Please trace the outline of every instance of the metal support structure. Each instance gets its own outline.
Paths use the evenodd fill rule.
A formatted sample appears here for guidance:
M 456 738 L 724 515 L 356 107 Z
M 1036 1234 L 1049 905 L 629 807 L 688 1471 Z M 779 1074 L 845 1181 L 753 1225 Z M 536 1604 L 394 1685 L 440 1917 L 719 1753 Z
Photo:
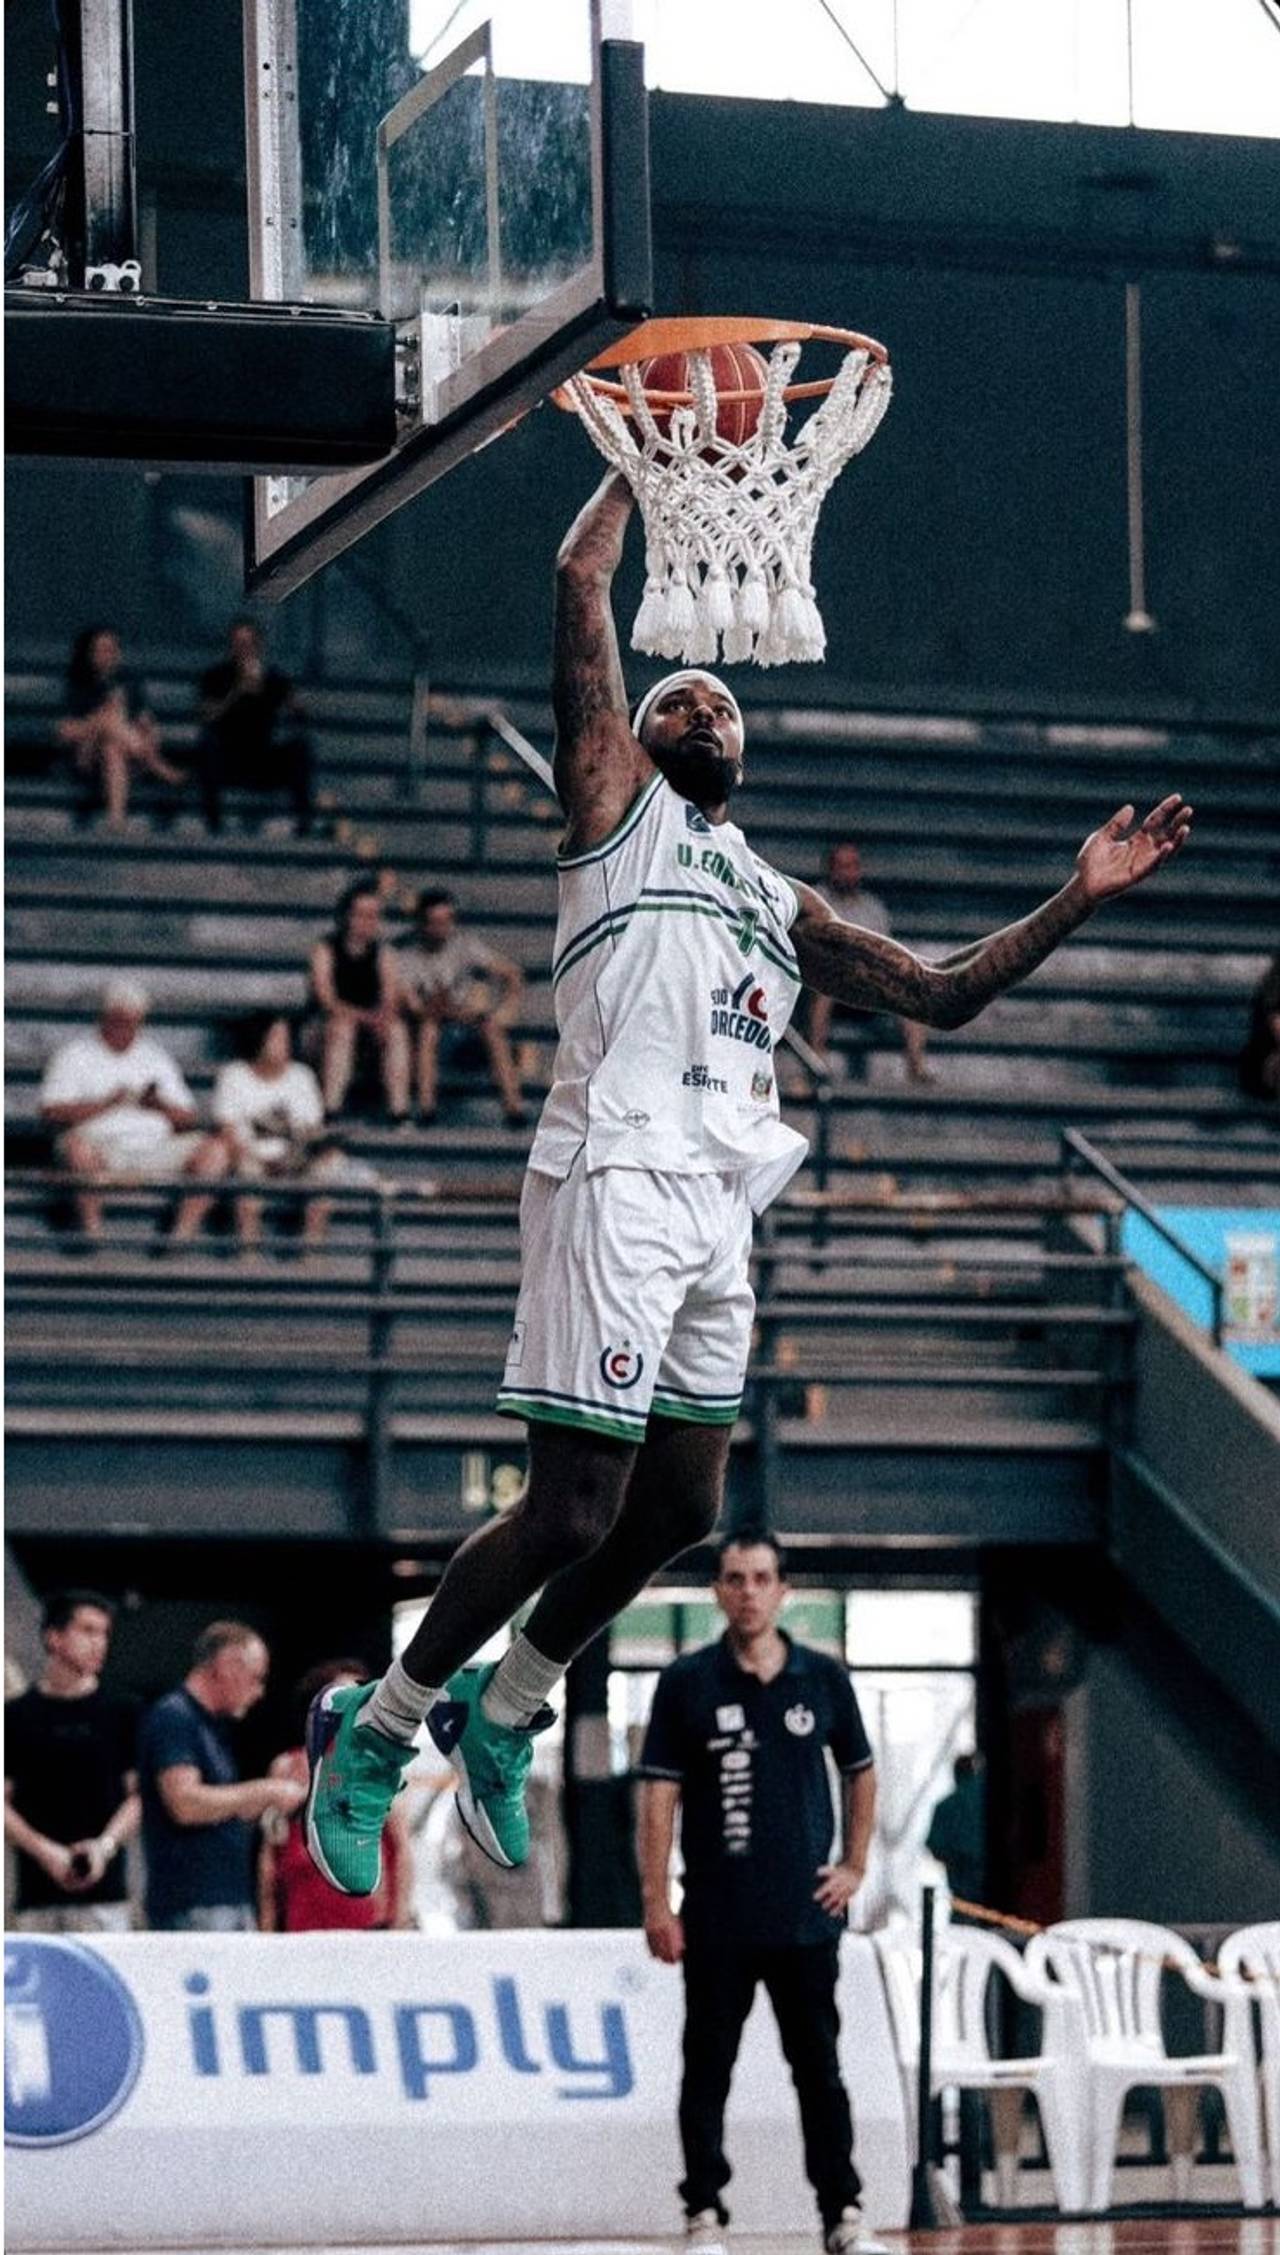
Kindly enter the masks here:
M 79 68 L 82 130 L 78 152 L 73 154 L 69 201 L 70 239 L 68 246 L 70 277 L 73 287 L 116 289 L 119 285 L 117 270 L 137 257 L 137 218 L 131 0 L 81 0 L 79 11 Z
M 1123 624 L 1131 634 L 1155 633 L 1158 623 L 1146 606 L 1141 360 L 1141 284 L 1130 280 L 1125 287 L 1126 447 L 1127 511 L 1129 561 L 1129 607 Z
M 374 1536 L 385 1523 L 392 1449 L 391 1410 L 394 1379 L 386 1367 L 395 1321 L 392 1291 L 396 1254 L 394 1222 L 394 1191 L 384 1190 L 377 1195 L 373 1210 L 374 1235 L 371 1265 L 371 1283 L 374 1301 L 369 1324 L 370 1371 L 366 1415 L 366 1477 L 361 1510 L 353 1514 L 359 1534 Z
M 935 1888 L 927 1885 L 922 1889 L 921 1926 L 922 1961 L 920 1995 L 920 2033 L 917 2080 L 917 2118 L 916 2155 L 912 2176 L 909 2228 L 913 2230 L 936 2230 L 945 2223 L 935 2194 L 933 2165 L 932 2038 L 934 1971 L 934 1920 Z

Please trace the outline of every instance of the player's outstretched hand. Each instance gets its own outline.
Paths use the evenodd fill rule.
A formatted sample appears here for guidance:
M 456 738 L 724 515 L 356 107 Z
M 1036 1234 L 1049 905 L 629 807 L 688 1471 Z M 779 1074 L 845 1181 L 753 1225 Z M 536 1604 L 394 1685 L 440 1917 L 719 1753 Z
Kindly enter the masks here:
M 1077 868 L 1091 907 L 1130 889 L 1173 858 L 1181 850 L 1190 832 L 1194 811 L 1176 792 L 1163 799 L 1140 824 L 1135 824 L 1135 809 L 1131 803 L 1121 807 L 1113 817 L 1086 840 L 1077 857 Z

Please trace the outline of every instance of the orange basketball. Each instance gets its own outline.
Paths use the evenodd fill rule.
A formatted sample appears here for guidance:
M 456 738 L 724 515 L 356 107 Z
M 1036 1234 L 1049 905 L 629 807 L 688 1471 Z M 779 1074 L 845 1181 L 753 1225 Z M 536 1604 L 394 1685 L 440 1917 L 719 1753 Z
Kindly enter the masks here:
M 734 445 L 742 445 L 756 430 L 762 410 L 767 364 L 762 355 L 747 343 L 714 344 L 708 353 L 719 403 L 716 420 L 716 435 Z M 647 392 L 687 392 L 689 363 L 684 353 L 668 353 L 648 360 L 641 367 L 641 380 Z M 654 420 L 664 436 L 669 432 L 673 403 L 653 407 Z

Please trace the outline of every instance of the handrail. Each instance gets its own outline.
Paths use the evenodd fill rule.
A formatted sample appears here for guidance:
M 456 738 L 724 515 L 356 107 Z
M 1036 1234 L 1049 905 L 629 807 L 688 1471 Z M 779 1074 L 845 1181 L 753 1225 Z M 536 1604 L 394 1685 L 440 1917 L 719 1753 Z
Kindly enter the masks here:
M 1106 1182 L 1209 1287 L 1211 1298 L 1211 1334 L 1215 1347 L 1221 1348 L 1223 1341 L 1223 1311 L 1224 1289 L 1221 1276 L 1184 1243 L 1137 1188 L 1077 1129 L 1065 1128 L 1060 1136 L 1064 1167 L 1069 1170 L 1074 1156 Z

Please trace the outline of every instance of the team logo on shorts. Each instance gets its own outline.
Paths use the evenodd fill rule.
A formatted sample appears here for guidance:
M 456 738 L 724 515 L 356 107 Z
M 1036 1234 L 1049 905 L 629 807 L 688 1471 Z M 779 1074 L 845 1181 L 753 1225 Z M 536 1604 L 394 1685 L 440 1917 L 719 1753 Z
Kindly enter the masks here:
M 771 1073 L 758 1071 L 753 1074 L 751 1085 L 751 1095 L 754 1100 L 763 1102 L 768 1100 L 772 1093 L 773 1081 Z
M 630 1390 L 639 1380 L 644 1370 L 644 1360 L 642 1352 L 633 1348 L 627 1339 L 618 1346 L 606 1345 L 599 1358 L 600 1373 L 606 1383 L 617 1390 Z
M 513 1367 L 517 1366 L 522 1362 L 525 1340 L 525 1325 L 521 1320 L 513 1325 L 506 1358 L 508 1366 Z
M 790 1733 L 798 1737 L 805 1737 L 813 1733 L 815 1725 L 815 1715 L 807 1706 L 798 1703 L 785 1711 L 784 1718 L 785 1726 Z

